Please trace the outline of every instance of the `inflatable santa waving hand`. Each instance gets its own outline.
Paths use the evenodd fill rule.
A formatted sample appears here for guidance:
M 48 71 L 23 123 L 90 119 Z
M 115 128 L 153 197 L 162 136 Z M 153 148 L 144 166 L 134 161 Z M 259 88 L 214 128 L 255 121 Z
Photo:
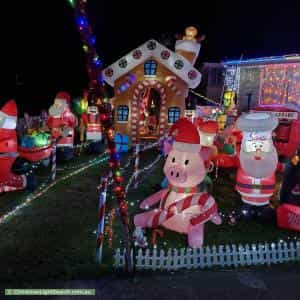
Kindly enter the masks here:
M 272 131 L 278 126 L 278 119 L 273 115 L 265 113 L 249 113 L 241 115 L 237 121 L 237 127 L 242 131 L 243 135 L 239 157 L 240 161 L 240 167 L 237 173 L 236 190 L 240 193 L 242 201 L 247 204 L 252 206 L 261 207 L 268 205 L 269 201 L 275 190 L 275 173 L 278 162 L 278 155 L 272 140 Z
M 75 116 L 70 109 L 70 95 L 65 92 L 59 92 L 56 96 L 53 105 L 49 109 L 49 116 L 47 121 L 47 125 L 51 130 L 52 136 L 56 138 L 61 137 L 58 141 L 57 147 L 73 147 L 74 141 L 74 129 L 77 125 L 77 120 Z
M 10 100 L 5 104 L 0 112 L 0 173 L 0 193 L 18 190 L 26 188 L 27 181 L 25 175 L 17 175 L 12 172 L 12 166 L 18 156 L 17 149 L 17 137 L 16 133 L 17 115 L 17 108 L 16 104 L 14 100 Z

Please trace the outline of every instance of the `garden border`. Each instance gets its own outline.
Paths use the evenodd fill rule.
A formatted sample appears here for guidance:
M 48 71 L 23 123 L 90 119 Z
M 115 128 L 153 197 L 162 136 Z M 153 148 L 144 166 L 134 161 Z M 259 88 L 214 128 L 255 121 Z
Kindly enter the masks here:
M 232 244 L 232 245 L 207 246 L 195 249 L 187 248 L 162 250 L 152 249 L 139 249 L 135 257 L 136 265 L 136 269 L 141 270 L 167 270 L 192 269 L 203 269 L 215 267 L 236 267 L 266 265 L 288 262 L 300 260 L 300 242 L 280 242 L 274 243 L 266 243 L 239 245 Z M 125 250 L 118 248 L 114 255 L 114 268 L 123 268 L 125 265 Z M 131 249 L 131 254 L 133 257 L 133 252 Z

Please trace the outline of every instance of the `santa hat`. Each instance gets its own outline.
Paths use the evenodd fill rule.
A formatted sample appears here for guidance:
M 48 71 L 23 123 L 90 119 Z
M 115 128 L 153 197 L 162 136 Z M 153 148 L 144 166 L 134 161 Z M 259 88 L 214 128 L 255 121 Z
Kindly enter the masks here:
M 16 103 L 14 100 L 10 100 L 3 106 L 0 112 L 0 128 L 9 129 L 14 129 L 16 128 L 17 118 L 17 108 Z
M 57 96 L 56 94 L 55 100 L 65 101 L 67 105 L 68 104 L 69 106 L 71 99 L 70 95 L 66 92 L 59 92 L 58 94 L 57 92 Z
M 188 152 L 192 152 L 196 153 L 200 151 L 201 147 L 200 142 L 200 137 L 197 129 L 195 125 L 192 123 L 186 118 L 181 118 L 171 127 L 170 131 L 170 135 L 172 135 L 174 139 L 173 148 L 178 150 L 181 151 Z

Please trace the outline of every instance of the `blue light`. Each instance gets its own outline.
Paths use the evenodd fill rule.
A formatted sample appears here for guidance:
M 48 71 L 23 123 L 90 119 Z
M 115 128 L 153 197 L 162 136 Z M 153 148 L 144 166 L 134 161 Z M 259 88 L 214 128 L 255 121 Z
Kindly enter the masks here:
M 136 78 L 135 74 L 131 73 L 129 76 L 130 80 L 132 83 L 135 82 Z
M 88 25 L 88 23 L 85 17 L 83 16 L 78 16 L 76 19 L 76 21 L 78 25 L 78 26 L 82 26 L 83 27 Z
M 102 67 L 102 63 L 100 59 L 97 57 L 99 56 L 95 57 L 93 60 L 93 64 L 94 62 L 95 67 Z
M 120 89 L 120 91 L 124 92 L 127 88 L 125 84 L 121 85 L 119 89 Z
M 297 56 L 299 55 L 288 56 L 290 55 L 285 55 L 283 56 L 278 56 L 266 57 L 249 59 L 241 60 L 233 60 L 223 61 L 221 62 L 225 65 L 234 65 L 251 64 L 260 63 L 267 62 L 265 63 L 277 61 L 278 62 L 294 59 L 299 59 L 300 61 L 300 57 Z
M 92 35 L 89 40 L 89 44 L 92 46 L 94 46 L 96 42 L 96 37 L 93 35 Z

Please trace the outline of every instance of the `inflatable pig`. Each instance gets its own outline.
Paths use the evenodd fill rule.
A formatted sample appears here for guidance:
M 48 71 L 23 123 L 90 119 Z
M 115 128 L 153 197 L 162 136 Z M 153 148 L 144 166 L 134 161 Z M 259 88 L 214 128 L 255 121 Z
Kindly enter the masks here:
M 201 148 L 200 141 L 200 137 L 197 128 L 188 120 L 184 118 L 174 124 L 170 130 L 170 134 L 174 137 L 174 142 L 169 152 L 164 168 L 164 173 L 168 179 L 169 185 L 167 189 L 163 189 L 147 198 L 140 204 L 140 208 L 147 209 L 151 206 L 159 203 L 158 207 L 147 212 L 139 214 L 134 217 L 134 225 L 141 228 L 154 228 L 160 225 L 168 229 L 181 233 L 187 234 L 189 246 L 194 248 L 201 247 L 203 243 L 204 231 L 204 224 L 209 220 L 218 225 L 222 222 L 218 212 L 216 203 L 213 197 L 206 193 L 202 193 L 198 192 L 197 185 L 203 181 L 206 174 L 204 163 L 200 153 Z

